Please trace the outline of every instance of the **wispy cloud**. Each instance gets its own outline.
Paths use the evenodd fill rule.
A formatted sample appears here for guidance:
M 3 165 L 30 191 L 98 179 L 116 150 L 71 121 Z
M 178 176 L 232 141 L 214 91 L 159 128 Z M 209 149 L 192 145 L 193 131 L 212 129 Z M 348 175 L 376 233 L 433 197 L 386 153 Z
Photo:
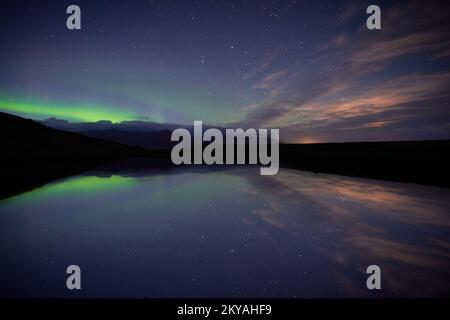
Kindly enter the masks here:
M 253 79 L 253 88 L 264 92 L 264 102 L 245 109 L 247 115 L 241 125 L 281 127 L 282 139 L 289 141 L 330 141 L 398 139 L 445 137 L 450 138 L 450 133 L 445 134 L 450 122 L 450 96 L 448 89 L 450 82 L 450 63 L 448 59 L 450 48 L 448 36 L 450 29 L 448 5 L 430 7 L 414 1 L 407 4 L 383 9 L 383 29 L 379 31 L 369 31 L 363 26 L 356 27 L 352 32 L 340 32 L 311 53 L 312 59 L 274 69 L 264 64 L 246 80 Z M 278 48 L 275 54 L 270 56 L 270 64 L 275 65 L 274 61 L 281 54 Z M 408 129 L 408 125 L 416 123 L 415 133 Z

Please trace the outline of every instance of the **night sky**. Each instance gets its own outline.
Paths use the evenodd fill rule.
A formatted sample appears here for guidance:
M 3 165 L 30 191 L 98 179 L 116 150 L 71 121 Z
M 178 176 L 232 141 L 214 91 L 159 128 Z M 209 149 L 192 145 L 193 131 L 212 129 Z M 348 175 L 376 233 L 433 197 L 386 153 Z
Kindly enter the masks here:
M 450 139 L 450 6 L 444 1 L 230 1 L 150 1 L 2 1 L 0 24 L 0 110 L 35 119 L 54 117 L 71 121 L 126 120 L 142 120 L 163 123 L 192 124 L 196 119 L 213 125 L 236 127 L 269 127 L 280 128 L 281 139 L 290 142 L 307 142 L 442 139 Z M 66 29 L 66 7 L 71 4 L 80 5 L 82 14 L 82 29 L 73 31 Z M 366 29 L 366 7 L 371 4 L 380 5 L 382 15 L 382 30 Z

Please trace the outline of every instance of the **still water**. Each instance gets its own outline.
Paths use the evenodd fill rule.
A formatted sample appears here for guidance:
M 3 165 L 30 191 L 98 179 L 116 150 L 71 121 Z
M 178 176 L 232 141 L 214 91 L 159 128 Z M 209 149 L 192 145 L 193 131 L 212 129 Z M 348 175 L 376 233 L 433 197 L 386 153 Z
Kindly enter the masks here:
M 59 180 L 29 192 L 0 201 L 0 296 L 5 297 L 371 297 L 450 296 L 450 189 L 313 173 L 283 169 L 276 176 L 260 176 L 257 168 L 242 167 L 221 171 L 190 172 L 182 169 L 161 171 L 133 170 L 110 173 L 92 171 L 81 175 Z M 82 291 L 66 290 L 66 267 L 72 264 L 80 265 L 82 272 Z M 366 267 L 373 264 L 381 266 L 381 290 L 368 290 L 366 286 Z

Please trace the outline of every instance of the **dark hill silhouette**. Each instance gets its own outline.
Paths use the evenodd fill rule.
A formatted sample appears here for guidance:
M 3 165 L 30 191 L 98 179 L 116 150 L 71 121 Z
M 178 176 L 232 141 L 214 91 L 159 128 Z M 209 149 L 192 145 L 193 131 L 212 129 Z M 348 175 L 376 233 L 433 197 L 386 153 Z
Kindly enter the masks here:
M 450 161 L 450 141 L 446 140 L 436 141 L 398 141 L 331 143 L 309 144 L 280 144 L 280 163 L 282 167 L 299 169 L 308 171 L 328 173 L 379 179 L 450 187 L 450 172 L 448 168 Z
M 0 190 L 0 197 L 4 197 L 45 183 L 56 178 L 81 172 L 96 165 L 128 157 L 159 157 L 165 155 L 164 152 L 147 150 L 142 148 L 127 146 L 114 142 L 87 137 L 76 133 L 61 131 L 47 127 L 34 121 L 0 112 L 1 156 L 2 165 L 0 169 L 0 177 L 2 181 L 2 186 Z
M 10 196 L 33 188 L 62 177 L 80 173 L 98 166 L 129 158 L 145 158 L 146 165 L 167 168 L 174 167 L 169 159 L 171 143 L 169 130 L 149 132 L 145 130 L 140 131 L 110 129 L 89 131 L 90 137 L 79 133 L 62 131 L 47 127 L 41 123 L 0 112 L 0 131 L 2 142 L 0 176 L 2 183 L 0 190 L 0 198 Z M 280 144 L 280 167 L 310 171 L 418 183 L 450 187 L 450 172 L 447 167 L 450 162 L 450 141 L 402 141 L 394 142 L 323 143 L 319 144 Z M 134 146 L 154 146 L 153 150 Z

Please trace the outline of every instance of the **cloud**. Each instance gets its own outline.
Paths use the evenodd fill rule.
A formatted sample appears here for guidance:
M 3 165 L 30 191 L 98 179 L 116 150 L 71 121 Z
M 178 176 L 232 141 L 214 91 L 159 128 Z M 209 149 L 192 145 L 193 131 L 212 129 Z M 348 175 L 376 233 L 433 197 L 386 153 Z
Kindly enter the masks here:
M 373 63 L 393 59 L 400 56 L 414 53 L 434 48 L 438 49 L 440 46 L 439 40 L 445 39 L 446 35 L 441 33 L 431 32 L 420 32 L 398 38 L 385 40 L 385 39 L 376 41 L 366 44 L 362 50 L 355 51 L 350 58 L 354 64 L 362 64 Z
M 252 79 L 258 76 L 259 76 L 271 66 L 273 61 L 277 58 L 278 58 L 281 52 L 283 47 L 283 43 L 280 43 L 276 46 L 274 50 L 266 54 L 264 59 L 261 63 L 257 64 L 257 66 L 246 73 L 242 76 L 242 80 L 247 80 Z
M 432 7 L 414 1 L 406 4 L 383 8 L 383 26 L 381 31 L 368 31 L 364 25 L 350 31 L 340 31 L 327 42 L 310 52 L 311 60 L 300 60 L 293 64 L 283 66 L 277 59 L 282 58 L 278 49 L 270 59 L 271 69 L 267 64 L 245 79 L 254 81 L 253 89 L 263 91 L 264 100 L 246 109 L 246 116 L 239 126 L 274 127 L 282 128 L 280 137 L 285 141 L 299 142 L 306 141 L 393 140 L 450 138 L 448 131 L 450 120 L 450 94 L 446 91 L 450 84 L 450 64 L 447 58 L 450 51 L 450 43 L 447 36 L 450 30 L 447 7 Z M 412 123 L 420 123 L 413 128 L 408 128 Z

